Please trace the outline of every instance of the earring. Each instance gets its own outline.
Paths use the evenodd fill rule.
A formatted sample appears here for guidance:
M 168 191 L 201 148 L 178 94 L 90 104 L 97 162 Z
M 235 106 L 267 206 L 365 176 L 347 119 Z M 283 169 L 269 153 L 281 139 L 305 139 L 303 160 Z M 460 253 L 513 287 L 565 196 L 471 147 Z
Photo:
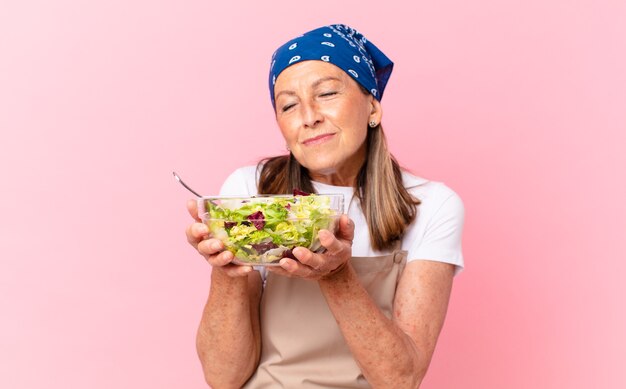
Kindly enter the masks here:
M 286 146 L 286 150 L 289 152 L 291 152 L 291 150 L 289 146 L 287 144 Z
M 371 128 L 375 128 L 377 125 L 377 123 L 373 121 L 370 121 L 369 123 L 369 127 Z

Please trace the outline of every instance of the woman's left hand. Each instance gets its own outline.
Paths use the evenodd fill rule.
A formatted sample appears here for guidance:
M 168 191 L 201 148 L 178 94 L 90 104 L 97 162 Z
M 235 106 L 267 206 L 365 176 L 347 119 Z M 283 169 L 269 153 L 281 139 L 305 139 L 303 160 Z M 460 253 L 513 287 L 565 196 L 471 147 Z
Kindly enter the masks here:
M 354 224 L 345 213 L 339 220 L 339 227 L 336 235 L 327 230 L 320 230 L 318 234 L 321 245 L 327 249 L 322 253 L 315 253 L 303 247 L 294 248 L 292 252 L 298 261 L 288 258 L 284 258 L 280 260 L 280 266 L 268 267 L 268 270 L 284 276 L 295 277 L 315 280 L 319 280 L 337 272 L 347 265 L 352 255 L 352 243 L 354 236 Z

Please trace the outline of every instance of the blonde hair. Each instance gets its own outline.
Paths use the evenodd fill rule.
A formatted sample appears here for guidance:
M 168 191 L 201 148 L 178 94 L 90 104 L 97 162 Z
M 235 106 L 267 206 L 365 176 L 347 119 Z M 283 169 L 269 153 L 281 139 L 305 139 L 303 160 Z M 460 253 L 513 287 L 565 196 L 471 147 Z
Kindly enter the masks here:
M 363 165 L 358 173 L 355 194 L 359 200 L 367 222 L 372 247 L 376 250 L 390 249 L 396 240 L 401 239 L 407 226 L 415 219 L 420 201 L 412 196 L 403 185 L 401 169 L 399 165 L 388 149 L 385 135 L 380 123 L 376 128 L 368 128 L 367 140 L 367 154 Z M 315 192 L 314 188 L 307 170 L 291 154 L 272 157 L 260 161 L 257 167 L 260 171 L 258 186 L 259 194 L 285 194 L 292 193 L 295 188 L 311 193 Z

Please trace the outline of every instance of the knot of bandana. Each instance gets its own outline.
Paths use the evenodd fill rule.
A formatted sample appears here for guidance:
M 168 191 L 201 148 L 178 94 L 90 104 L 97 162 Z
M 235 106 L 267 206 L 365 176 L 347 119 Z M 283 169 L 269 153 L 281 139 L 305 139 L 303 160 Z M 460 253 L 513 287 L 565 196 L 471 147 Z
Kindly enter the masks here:
M 274 91 L 274 85 L 278 76 L 283 70 L 292 65 L 307 60 L 318 60 L 331 63 L 343 70 L 373 95 L 377 100 L 381 100 L 384 90 L 393 68 L 393 63 L 387 56 L 355 29 L 343 24 L 337 24 L 317 28 L 287 42 L 276 50 L 272 57 L 269 75 L 269 87 L 272 104 L 275 108 Z

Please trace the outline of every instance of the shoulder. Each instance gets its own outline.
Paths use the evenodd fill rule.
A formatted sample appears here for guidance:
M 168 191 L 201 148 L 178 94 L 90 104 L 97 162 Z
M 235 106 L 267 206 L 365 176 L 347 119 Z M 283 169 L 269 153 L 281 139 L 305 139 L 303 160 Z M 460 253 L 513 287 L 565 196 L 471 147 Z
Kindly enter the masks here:
M 416 219 L 407 228 L 402 244 L 402 248 L 408 251 L 408 261 L 424 259 L 440 262 L 444 262 L 456 265 L 456 274 L 464 267 L 462 248 L 462 234 L 465 217 L 464 204 L 459 195 L 443 182 L 428 180 L 407 173 L 405 183 L 410 194 L 421 202 L 418 206 Z M 411 185 L 406 185 L 408 181 Z
M 421 215 L 428 214 L 432 215 L 436 213 L 445 212 L 464 213 L 464 206 L 461 197 L 451 188 L 442 182 L 430 180 L 422 177 L 417 176 L 405 170 L 402 173 L 404 187 L 408 190 L 410 194 L 419 199 L 421 203 L 419 207 Z
M 257 194 L 257 186 L 258 176 L 257 165 L 251 165 L 247 166 L 241 167 L 231 173 L 226 179 L 222 185 L 220 191 L 220 196 L 251 196 Z

